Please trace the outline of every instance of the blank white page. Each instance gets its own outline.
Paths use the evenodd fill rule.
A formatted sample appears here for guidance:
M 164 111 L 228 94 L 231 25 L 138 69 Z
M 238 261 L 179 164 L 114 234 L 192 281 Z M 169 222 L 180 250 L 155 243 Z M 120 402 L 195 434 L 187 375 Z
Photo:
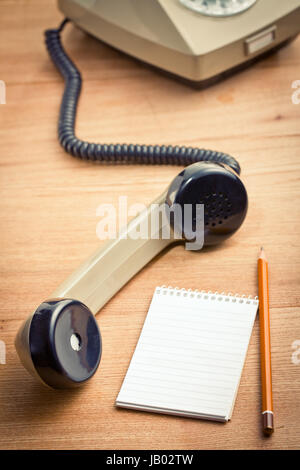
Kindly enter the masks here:
M 116 402 L 117 406 L 141 410 L 224 421 L 230 420 L 258 306 L 258 300 L 250 298 L 214 293 L 216 294 L 166 287 L 157 287 L 154 294 L 141 334 Z

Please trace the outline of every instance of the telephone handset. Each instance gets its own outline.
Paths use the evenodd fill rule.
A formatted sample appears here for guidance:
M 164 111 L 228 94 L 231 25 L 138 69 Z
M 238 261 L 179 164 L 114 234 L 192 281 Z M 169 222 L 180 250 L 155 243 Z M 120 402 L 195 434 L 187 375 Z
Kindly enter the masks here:
M 247 192 L 239 176 L 240 170 L 238 162 L 228 155 L 207 150 L 178 147 L 127 145 L 104 145 L 85 142 L 76 138 L 74 132 L 76 108 L 81 86 L 81 80 L 79 72 L 67 56 L 60 42 L 60 33 L 66 22 L 65 20 L 58 30 L 46 30 L 46 40 L 49 53 L 66 80 L 66 85 L 60 112 L 59 127 L 59 138 L 63 147 L 73 155 L 94 160 L 119 162 L 123 161 L 141 163 L 176 164 L 186 166 L 172 182 L 168 189 L 147 209 L 130 222 L 118 239 L 108 242 L 95 253 L 70 276 L 23 324 L 19 330 L 15 343 L 18 354 L 23 364 L 31 374 L 37 377 L 45 384 L 54 388 L 71 388 L 85 383 L 93 376 L 100 362 L 102 345 L 100 332 L 94 316 L 117 291 L 163 249 L 178 240 L 175 235 L 181 234 L 183 239 L 191 240 L 190 226 L 185 219 L 174 218 L 170 220 L 172 236 L 166 240 L 161 234 L 162 225 L 158 226 L 157 237 L 137 240 L 129 236 L 137 225 L 151 219 L 153 212 L 163 204 L 171 210 L 176 206 L 183 208 L 188 203 L 194 210 L 197 204 L 204 204 L 205 209 L 204 222 L 204 246 L 218 244 L 236 232 L 243 222 L 247 212 L 248 203 Z M 191 224 L 193 234 L 198 226 L 194 218 Z

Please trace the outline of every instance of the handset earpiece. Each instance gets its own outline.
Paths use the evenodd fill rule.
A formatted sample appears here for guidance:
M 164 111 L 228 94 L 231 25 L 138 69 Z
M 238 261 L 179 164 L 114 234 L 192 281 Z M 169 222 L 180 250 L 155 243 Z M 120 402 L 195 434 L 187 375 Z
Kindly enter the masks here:
M 31 374 L 39 379 L 45 384 L 53 388 L 73 388 L 84 383 L 93 376 L 98 367 L 101 356 L 102 345 L 100 332 L 94 316 L 88 308 L 81 301 L 70 299 L 52 299 L 41 303 L 32 316 L 27 319 L 20 328 L 16 337 L 15 344 L 18 354 L 24 366 Z
M 198 162 L 187 167 L 175 178 L 167 190 L 144 211 L 131 221 L 118 238 L 103 245 L 64 282 L 58 287 L 49 300 L 42 303 L 31 317 L 21 326 L 15 342 L 16 348 L 23 365 L 34 375 L 52 388 L 71 388 L 85 383 L 93 376 L 99 364 L 101 355 L 101 336 L 94 316 L 112 296 L 152 259 L 167 246 L 177 241 L 176 234 L 180 233 L 188 241 L 192 240 L 198 227 L 196 211 L 192 220 L 187 220 L 184 211 L 182 220 L 175 217 L 171 222 L 173 232 L 169 238 L 164 238 L 162 234 L 164 219 L 162 219 L 152 237 L 135 239 L 132 235 L 141 224 L 151 222 L 164 202 L 170 209 L 176 204 L 183 208 L 188 204 L 194 209 L 197 204 L 204 204 L 204 245 L 210 245 L 219 243 L 231 236 L 241 225 L 246 215 L 248 202 L 246 190 L 238 175 L 229 167 L 222 163 L 206 162 Z

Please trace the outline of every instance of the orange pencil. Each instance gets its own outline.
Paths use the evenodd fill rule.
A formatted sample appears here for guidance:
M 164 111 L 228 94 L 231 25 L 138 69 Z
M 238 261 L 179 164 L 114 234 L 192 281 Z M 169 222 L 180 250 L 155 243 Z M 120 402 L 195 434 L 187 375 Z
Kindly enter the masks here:
M 272 388 L 271 361 L 270 323 L 269 304 L 268 271 L 268 264 L 265 253 L 262 247 L 258 262 L 258 273 L 259 295 L 259 310 L 260 332 L 261 369 L 262 401 L 262 410 L 263 432 L 267 435 L 274 433 L 274 422 L 273 409 Z

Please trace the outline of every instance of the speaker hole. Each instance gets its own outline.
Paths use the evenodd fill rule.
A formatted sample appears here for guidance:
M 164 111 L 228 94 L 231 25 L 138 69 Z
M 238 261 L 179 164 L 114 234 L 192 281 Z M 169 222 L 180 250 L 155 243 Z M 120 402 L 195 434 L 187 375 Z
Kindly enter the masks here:
M 74 351 L 78 351 L 80 350 L 82 345 L 82 341 L 80 335 L 76 333 L 73 333 L 70 338 L 70 342 L 71 346 Z

